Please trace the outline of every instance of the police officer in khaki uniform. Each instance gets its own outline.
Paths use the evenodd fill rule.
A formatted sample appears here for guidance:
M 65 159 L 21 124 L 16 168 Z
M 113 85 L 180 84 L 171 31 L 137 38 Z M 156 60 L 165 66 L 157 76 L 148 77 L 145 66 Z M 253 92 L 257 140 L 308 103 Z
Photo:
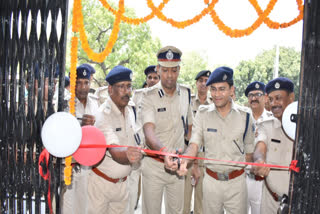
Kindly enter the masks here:
M 65 187 L 62 194 L 62 213 L 87 214 L 87 197 L 88 175 L 90 171 L 90 167 L 77 164 L 74 160 L 73 166 L 72 181 L 71 185 Z M 90 125 L 94 125 L 95 119 L 95 114 L 97 113 L 99 106 L 97 98 L 88 95 L 90 87 L 91 80 L 90 79 L 91 73 L 89 68 L 85 65 L 79 65 L 76 70 L 77 71 L 76 88 L 75 110 L 76 116 L 81 124 L 81 126 Z
M 203 160 L 197 160 L 193 162 L 200 167 L 195 168 L 201 170 L 192 172 L 193 167 L 189 167 L 188 173 L 185 177 L 185 186 L 184 205 L 184 209 L 183 214 L 190 214 L 191 209 L 190 208 L 192 196 L 193 188 L 194 190 L 194 209 L 193 214 L 202 214 L 203 211 L 202 206 L 202 186 L 204 171 L 204 164 Z M 197 94 L 193 95 L 191 100 L 192 104 L 192 110 L 194 117 L 200 105 L 207 105 L 213 103 L 209 95 L 208 97 L 208 87 L 205 85 L 211 73 L 209 70 L 204 70 L 199 72 L 196 76 L 195 81 L 196 79 Z M 204 157 L 204 148 L 200 147 L 197 157 Z M 186 140 L 186 146 L 189 144 Z
M 267 97 L 265 93 L 265 84 L 258 81 L 254 81 L 248 85 L 245 91 L 245 94 L 248 99 L 248 103 L 250 106 L 251 112 L 255 125 L 257 125 L 257 122 L 264 120 L 272 116 L 272 113 L 265 109 L 265 101 Z M 263 181 L 264 178 L 253 174 L 250 170 L 251 166 L 248 166 L 246 172 L 247 177 L 246 178 L 248 194 L 248 213 L 250 209 L 251 214 L 260 214 L 261 201 Z
M 129 214 L 133 214 L 135 209 L 137 208 L 138 202 L 140 196 L 141 180 L 141 166 L 137 169 L 132 171 L 129 177 L 129 187 L 130 197 Z M 145 90 L 145 88 L 141 88 L 143 89 L 139 89 L 135 90 L 132 100 L 134 102 L 136 109 L 136 118 L 137 116 L 136 125 L 136 133 L 137 131 L 140 142 L 139 140 L 139 145 L 144 145 L 145 141 L 143 132 L 142 127 L 142 110 L 141 112 L 142 104 L 143 93 Z M 159 80 L 159 75 L 157 74 L 156 67 L 155 65 L 149 65 L 144 71 L 144 72 L 146 76 L 147 87 L 150 87 L 158 83 L 160 79 Z
M 257 143 L 254 154 L 254 161 L 257 163 L 264 163 L 287 166 L 290 165 L 292 159 L 293 141 L 287 137 L 282 128 L 282 116 L 285 109 L 288 105 L 294 101 L 294 92 L 293 94 L 294 85 L 292 81 L 287 78 L 280 77 L 270 81 L 266 86 L 266 90 L 271 108 L 274 117 L 270 117 L 262 122 L 258 123 L 257 133 L 258 133 L 256 140 Z M 256 175 L 263 176 L 265 177 L 265 184 L 262 193 L 261 214 L 271 214 L 276 213 L 283 195 L 288 195 L 289 190 L 290 172 L 281 170 L 275 170 L 265 167 L 258 167 L 254 166 L 253 170 Z
M 157 69 L 155 65 L 151 65 L 147 67 L 144 72 L 146 76 L 146 81 L 147 87 L 151 87 L 159 82 L 160 79 L 159 74 L 158 74 L 156 69 Z
M 233 161 L 251 161 L 252 157 L 255 129 L 252 118 L 245 108 L 235 104 L 231 98 L 234 89 L 233 84 L 233 69 L 226 67 L 220 67 L 212 72 L 206 84 L 209 88 L 214 103 L 207 106 L 200 106 L 193 123 L 192 134 L 189 145 L 184 155 L 196 156 L 198 149 L 202 144 L 205 148 L 205 158 Z M 247 193 L 244 169 L 244 166 L 239 164 L 231 164 L 220 162 L 216 162 L 205 160 L 204 163 L 206 168 L 206 172 L 203 181 L 203 210 L 205 214 L 210 214 L 214 213 L 221 214 L 224 210 L 228 213 L 239 214 L 245 214 L 247 211 Z M 189 159 L 182 159 L 179 174 L 183 175 L 187 173 L 187 164 L 193 161 Z
M 179 75 L 181 58 L 182 53 L 178 48 L 171 46 L 167 46 L 160 49 L 157 53 L 158 63 L 157 67 L 160 77 L 160 82 L 152 87 L 147 89 L 142 101 L 142 106 L 143 116 L 142 114 L 143 127 L 146 140 L 146 145 L 152 150 L 173 152 L 178 148 L 181 152 L 184 147 L 184 139 L 191 128 L 192 121 L 191 100 L 191 96 L 190 89 L 176 82 Z M 179 166 L 176 164 L 164 165 L 163 159 L 156 157 L 147 157 L 143 159 L 142 176 L 142 213 L 147 214 L 160 214 L 163 195 L 164 194 L 166 214 L 171 214 L 175 213 L 182 214 L 183 210 L 184 184 L 184 178 L 177 175 L 174 171 Z
M 109 148 L 103 160 L 97 166 L 93 167 L 89 177 L 88 193 L 89 209 L 89 213 L 93 214 L 100 213 L 106 213 L 110 214 L 117 213 L 125 213 L 128 205 L 128 200 L 129 194 L 127 188 L 127 176 L 130 174 L 132 167 L 139 163 L 142 157 L 141 150 L 136 147 L 130 147 L 126 148 Z M 131 93 L 132 87 L 131 83 L 132 79 L 132 71 L 126 67 L 120 66 L 116 66 L 107 75 L 106 80 L 109 84 L 108 88 L 109 96 L 105 102 L 100 107 L 97 116 L 97 120 L 95 126 L 99 128 L 104 134 L 108 145 L 122 145 L 135 146 L 136 133 L 135 132 L 135 116 L 132 108 L 128 105 Z

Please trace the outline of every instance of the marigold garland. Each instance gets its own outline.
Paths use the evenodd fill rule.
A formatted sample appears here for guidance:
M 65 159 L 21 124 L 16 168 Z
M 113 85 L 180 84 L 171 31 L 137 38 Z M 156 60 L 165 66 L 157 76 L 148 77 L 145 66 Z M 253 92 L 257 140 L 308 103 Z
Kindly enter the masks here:
M 89 58 L 96 62 L 103 62 L 107 55 L 108 56 L 111 52 L 113 47 L 118 37 L 118 33 L 120 29 L 121 18 L 125 10 L 124 5 L 124 0 L 120 0 L 119 3 L 119 9 L 116 14 L 114 25 L 108 41 L 103 51 L 99 53 L 94 52 L 90 47 L 88 41 L 85 31 L 85 29 L 83 19 L 82 9 L 81 4 L 81 0 L 77 0 L 80 2 L 80 5 L 77 5 L 77 10 L 79 10 L 75 13 L 78 15 L 77 20 L 78 20 L 79 28 L 80 35 L 81 45 L 83 49 L 87 54 Z
M 255 30 L 264 22 L 269 28 L 275 29 L 288 27 L 303 19 L 303 9 L 302 0 L 296 0 L 298 6 L 299 14 L 298 16 L 289 22 L 280 23 L 272 21 L 268 17 L 278 0 L 270 0 L 267 8 L 263 11 L 256 0 L 248 0 L 254 8 L 259 16 L 252 25 L 244 29 L 232 29 L 224 24 L 224 23 L 219 17 L 214 9 L 214 7 L 218 0 L 204 0 L 204 4 L 208 6 L 202 10 L 201 13 L 188 20 L 180 21 L 176 21 L 171 18 L 168 18 L 161 12 L 164 7 L 170 0 L 164 0 L 157 8 L 154 4 L 152 0 L 147 0 L 147 5 L 152 11 L 150 14 L 142 18 L 130 18 L 124 15 L 125 10 L 124 5 L 124 0 L 119 0 L 118 10 L 116 10 L 105 0 L 99 0 L 103 6 L 115 15 L 115 22 L 109 39 L 103 51 L 99 53 L 94 52 L 89 45 L 85 30 L 83 19 L 81 0 L 74 0 L 73 27 L 73 32 L 80 32 L 80 39 L 82 48 L 87 54 L 90 59 L 96 62 L 103 62 L 105 58 L 109 55 L 118 37 L 121 21 L 129 24 L 138 25 L 148 21 L 156 16 L 161 20 L 166 22 L 177 28 L 182 29 L 195 23 L 200 21 L 205 15 L 210 14 L 213 22 L 216 24 L 220 31 L 231 37 L 241 37 L 250 35 Z

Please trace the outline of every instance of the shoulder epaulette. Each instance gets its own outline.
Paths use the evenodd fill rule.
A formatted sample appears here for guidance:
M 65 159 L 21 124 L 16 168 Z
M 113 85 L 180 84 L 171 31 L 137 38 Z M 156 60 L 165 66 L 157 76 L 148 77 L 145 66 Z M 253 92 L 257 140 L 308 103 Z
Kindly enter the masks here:
M 208 111 L 213 107 L 211 105 L 200 105 L 198 109 L 198 111 L 202 111 L 200 112 L 205 111 L 207 110 Z M 210 107 L 211 107 L 211 108 L 210 109 Z
M 99 99 L 95 94 L 89 93 L 88 96 L 89 97 L 94 99 L 97 100 Z
M 128 103 L 128 106 L 135 106 L 135 103 L 130 99 Z

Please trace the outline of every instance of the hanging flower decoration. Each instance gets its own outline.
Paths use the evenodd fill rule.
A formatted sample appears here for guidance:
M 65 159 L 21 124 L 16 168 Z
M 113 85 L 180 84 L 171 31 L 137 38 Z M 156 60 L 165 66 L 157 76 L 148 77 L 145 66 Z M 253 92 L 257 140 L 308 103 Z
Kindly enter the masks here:
M 124 5 L 124 0 L 119 0 L 118 10 L 114 9 L 106 0 L 99 0 L 106 9 L 115 15 L 115 22 L 110 36 L 104 50 L 99 53 L 94 52 L 90 47 L 85 31 L 82 10 L 81 0 L 75 0 L 74 5 L 73 31 L 80 33 L 81 46 L 91 60 L 98 62 L 103 62 L 105 58 L 109 55 L 118 37 L 118 34 L 120 30 L 120 23 L 122 22 L 134 25 L 145 23 L 156 16 L 161 20 L 166 22 L 175 28 L 182 29 L 198 22 L 207 14 L 211 15 L 212 20 L 217 26 L 220 31 L 231 37 L 241 37 L 250 35 L 264 22 L 270 29 L 286 28 L 303 19 L 303 7 L 302 0 L 296 0 L 298 6 L 299 14 L 298 16 L 289 22 L 282 23 L 274 22 L 268 17 L 278 0 L 270 0 L 266 9 L 263 11 L 256 0 L 248 0 L 257 12 L 258 17 L 251 26 L 244 29 L 232 29 L 228 26 L 225 25 L 218 15 L 214 8 L 218 0 L 204 0 L 204 4 L 207 5 L 199 14 L 190 19 L 182 21 L 177 21 L 164 15 L 162 11 L 164 7 L 170 0 L 165 0 L 156 7 L 152 0 L 147 0 L 147 5 L 151 10 L 150 14 L 141 18 L 131 18 L 124 15 L 125 10 Z

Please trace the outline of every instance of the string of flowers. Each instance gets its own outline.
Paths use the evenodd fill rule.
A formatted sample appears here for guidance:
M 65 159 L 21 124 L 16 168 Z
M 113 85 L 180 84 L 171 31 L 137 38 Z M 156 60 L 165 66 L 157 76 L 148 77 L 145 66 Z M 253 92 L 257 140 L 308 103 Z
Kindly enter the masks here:
M 125 23 L 134 25 L 138 25 L 144 23 L 145 23 L 153 18 L 154 18 L 155 14 L 153 11 L 150 14 L 144 17 L 140 18 L 131 18 L 124 15 L 122 15 L 121 20 Z M 117 14 L 116 10 L 111 7 L 111 5 L 106 1 L 108 0 L 99 0 L 103 6 L 115 15 Z M 161 11 L 164 7 L 170 0 L 164 0 L 158 7 L 157 9 Z
M 70 76 L 70 89 L 71 97 L 69 101 L 69 112 L 73 115 L 75 116 L 75 97 L 76 77 L 77 53 L 78 45 L 78 37 L 74 35 L 71 39 L 71 49 L 70 53 L 71 57 Z M 72 156 L 69 156 L 65 158 L 64 179 L 64 181 L 67 186 L 71 184 L 72 168 L 72 164 L 71 166 L 72 160 Z M 78 15 L 77 13 L 78 9 L 77 8 L 79 4 L 79 0 L 74 0 L 74 9 L 73 14 L 74 12 L 72 23 L 72 30 L 75 35 L 77 33 L 79 28 L 77 19 Z
M 124 0 L 119 0 L 118 10 L 116 10 L 105 0 L 99 0 L 103 6 L 115 15 L 115 22 L 110 36 L 104 50 L 99 53 L 94 52 L 90 47 L 85 31 L 82 10 L 81 0 L 74 0 L 73 31 L 80 33 L 81 46 L 91 60 L 98 62 L 103 62 L 105 58 L 109 55 L 118 37 L 121 21 L 129 24 L 138 25 L 148 21 L 156 16 L 161 20 L 166 22 L 177 28 L 181 29 L 191 25 L 200 21 L 205 15 L 210 14 L 212 20 L 222 32 L 231 37 L 241 37 L 250 35 L 264 22 L 269 28 L 273 29 L 286 28 L 302 20 L 303 16 L 303 7 L 302 0 L 296 0 L 298 7 L 299 15 L 289 22 L 280 23 L 273 21 L 268 17 L 278 0 L 270 0 L 266 9 L 263 11 L 256 0 L 248 0 L 257 12 L 258 17 L 251 26 L 244 29 L 233 29 L 225 25 L 223 21 L 219 17 L 214 8 L 218 0 L 204 0 L 204 4 L 207 5 L 199 14 L 190 19 L 182 21 L 177 21 L 164 15 L 162 11 L 163 7 L 171 0 L 164 0 L 157 8 L 154 4 L 152 0 L 147 0 L 148 7 L 152 10 L 150 14 L 141 18 L 130 18 L 124 15 L 125 10 L 124 5 Z
M 77 19 L 79 27 L 79 31 L 80 35 L 81 45 L 83 49 L 87 54 L 89 58 L 96 62 L 103 62 L 106 57 L 110 54 L 115 43 L 118 37 L 118 33 L 120 29 L 121 18 L 125 10 L 124 5 L 124 0 L 119 0 L 119 8 L 116 14 L 114 25 L 108 41 L 103 51 L 99 53 L 94 52 L 90 47 L 85 31 L 85 30 L 82 11 L 81 0 L 77 0 L 81 3 L 78 4 L 76 9 L 78 10 L 76 14 L 78 16 Z

